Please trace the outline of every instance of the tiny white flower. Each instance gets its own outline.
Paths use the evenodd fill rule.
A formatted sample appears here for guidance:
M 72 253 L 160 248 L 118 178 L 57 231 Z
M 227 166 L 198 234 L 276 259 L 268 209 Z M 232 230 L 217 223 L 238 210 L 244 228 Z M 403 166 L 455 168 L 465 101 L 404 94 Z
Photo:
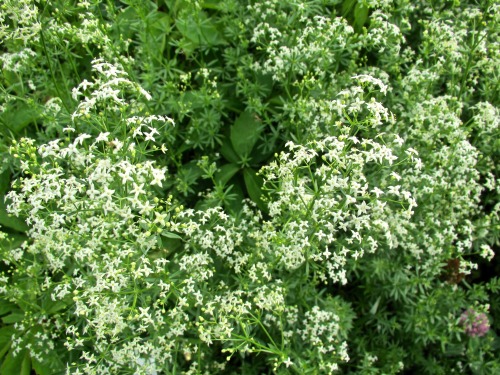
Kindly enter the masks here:
M 96 139 L 96 143 L 97 142 L 103 141 L 106 142 L 108 141 L 108 137 L 110 134 L 111 133 L 107 132 L 102 133 L 102 131 Z

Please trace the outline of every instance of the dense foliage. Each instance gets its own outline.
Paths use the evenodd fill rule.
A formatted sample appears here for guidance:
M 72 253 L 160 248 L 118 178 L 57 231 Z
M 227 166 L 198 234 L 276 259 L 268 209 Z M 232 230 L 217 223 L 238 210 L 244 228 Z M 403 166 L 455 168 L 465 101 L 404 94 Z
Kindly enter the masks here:
M 496 0 L 226 0 L 4 0 L 0 5 L 0 313 L 0 374 L 331 374 L 500 374 L 500 261 L 495 256 L 500 244 L 500 113 L 500 3 Z

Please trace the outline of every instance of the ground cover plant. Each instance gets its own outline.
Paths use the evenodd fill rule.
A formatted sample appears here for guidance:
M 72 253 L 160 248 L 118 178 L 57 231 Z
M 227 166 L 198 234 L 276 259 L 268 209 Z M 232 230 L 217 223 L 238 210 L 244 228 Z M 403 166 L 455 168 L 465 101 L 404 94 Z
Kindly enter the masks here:
M 500 262 L 497 255 L 500 235 L 499 156 L 500 3 L 495 0 L 301 0 L 286 1 L 140 0 L 4 0 L 0 5 L 0 374 L 249 374 L 499 374 Z

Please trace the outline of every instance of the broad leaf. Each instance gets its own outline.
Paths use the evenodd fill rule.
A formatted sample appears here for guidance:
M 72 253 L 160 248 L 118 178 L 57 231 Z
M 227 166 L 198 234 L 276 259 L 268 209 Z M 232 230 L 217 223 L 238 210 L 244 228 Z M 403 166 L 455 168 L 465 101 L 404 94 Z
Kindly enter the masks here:
M 4 315 L 12 311 L 17 309 L 17 306 L 14 304 L 10 302 L 0 299 L 0 315 Z
M 231 128 L 230 137 L 232 145 L 235 151 L 240 157 L 244 158 L 248 157 L 258 139 L 263 128 L 261 122 L 257 119 L 255 115 L 247 111 L 245 111 L 240 115 Z
M 3 358 L 10 348 L 13 333 L 15 332 L 13 325 L 9 325 L 2 327 L 0 330 L 0 359 Z
M 354 22 L 357 28 L 361 29 L 366 22 L 368 18 L 368 9 L 366 6 L 361 3 L 357 3 L 354 10 Z
M 0 369 L 0 375 L 30 375 L 31 369 L 31 359 L 29 353 L 25 349 L 15 355 L 13 353 L 14 351 L 12 347 L 9 352 L 5 358 Z
M 216 182 L 223 186 L 225 186 L 228 182 L 240 169 L 240 168 L 237 164 L 231 163 L 232 164 L 227 164 L 221 167 L 219 171 L 214 175 Z
M 238 163 L 240 160 L 240 158 L 233 148 L 231 144 L 227 138 L 223 141 L 220 151 L 226 160 L 232 163 Z
M 25 318 L 25 314 L 21 312 L 12 312 L 12 313 L 2 318 L 3 323 L 8 324 L 16 323 L 21 321 Z

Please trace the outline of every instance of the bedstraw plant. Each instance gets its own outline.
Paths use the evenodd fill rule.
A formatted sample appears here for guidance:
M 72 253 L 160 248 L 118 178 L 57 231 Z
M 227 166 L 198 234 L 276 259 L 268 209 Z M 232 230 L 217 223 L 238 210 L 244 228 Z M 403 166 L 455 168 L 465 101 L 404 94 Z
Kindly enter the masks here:
M 6 1 L 0 5 L 0 298 L 0 374 L 143 374 L 495 374 L 499 372 L 500 266 L 496 255 L 500 240 L 499 130 L 500 4 L 495 0 L 468 1 L 346 0 L 242 1 L 180 0 Z

